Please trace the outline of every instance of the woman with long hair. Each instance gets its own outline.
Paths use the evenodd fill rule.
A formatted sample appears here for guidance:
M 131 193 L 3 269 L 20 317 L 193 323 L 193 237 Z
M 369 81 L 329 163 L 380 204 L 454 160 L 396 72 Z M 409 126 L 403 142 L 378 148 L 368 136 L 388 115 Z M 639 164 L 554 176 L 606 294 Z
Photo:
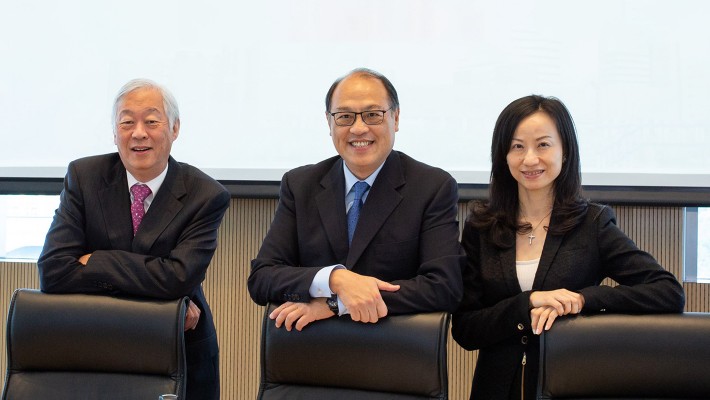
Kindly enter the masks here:
M 453 315 L 452 332 L 454 339 L 466 350 L 479 350 L 471 395 L 471 399 L 534 399 L 536 394 L 539 352 L 539 335 L 552 327 L 557 317 L 582 313 L 649 313 L 682 312 L 685 301 L 683 289 L 675 277 L 661 267 L 651 255 L 641 250 L 617 227 L 613 210 L 606 206 L 588 202 L 581 197 L 581 179 L 579 149 L 572 117 L 559 99 L 532 95 L 515 100 L 502 111 L 495 125 L 491 149 L 492 167 L 488 201 L 474 201 L 461 241 L 469 259 L 464 274 L 464 297 L 458 311 Z M 620 284 L 616 288 L 599 284 L 608 276 Z

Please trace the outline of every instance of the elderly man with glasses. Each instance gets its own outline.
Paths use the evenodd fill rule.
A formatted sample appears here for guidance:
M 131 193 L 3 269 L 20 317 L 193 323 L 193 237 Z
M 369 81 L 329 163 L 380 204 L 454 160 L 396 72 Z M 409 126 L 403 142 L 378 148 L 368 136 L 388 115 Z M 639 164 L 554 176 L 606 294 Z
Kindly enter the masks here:
M 355 321 L 374 323 L 387 315 L 437 311 L 454 311 L 462 296 L 462 269 L 464 258 L 458 241 L 459 233 L 457 218 L 457 183 L 447 172 L 421 163 L 393 149 L 400 116 L 399 102 L 395 88 L 387 78 L 371 69 L 356 69 L 333 83 L 326 96 L 326 116 L 334 146 L 339 155 L 316 164 L 297 168 L 285 174 L 281 183 L 280 200 L 273 222 L 257 256 L 253 261 L 247 287 L 255 302 L 264 306 L 267 302 L 282 303 L 270 316 L 278 327 L 301 330 L 311 322 L 335 316 L 349 315 Z

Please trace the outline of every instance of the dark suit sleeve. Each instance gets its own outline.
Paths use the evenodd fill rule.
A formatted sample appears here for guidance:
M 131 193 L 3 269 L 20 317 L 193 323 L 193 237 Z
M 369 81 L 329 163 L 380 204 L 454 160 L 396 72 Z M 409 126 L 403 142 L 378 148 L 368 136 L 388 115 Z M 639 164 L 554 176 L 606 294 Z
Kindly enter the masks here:
M 405 280 L 394 280 L 390 283 L 401 285 L 397 292 L 381 292 L 389 311 L 392 315 L 432 311 L 446 311 L 453 312 L 457 307 L 463 294 L 463 287 L 461 274 L 465 259 L 459 243 L 459 228 L 457 218 L 458 187 L 455 180 L 451 176 L 442 181 L 433 197 L 424 211 L 419 236 L 419 257 L 420 263 L 416 276 Z
M 81 280 L 82 270 L 78 258 L 90 252 L 86 243 L 86 217 L 84 200 L 74 162 L 68 165 L 68 170 L 64 180 L 64 186 L 60 196 L 60 202 L 46 236 L 44 246 L 37 263 L 41 291 L 56 293 L 79 292 L 98 292 L 102 291 L 99 287 L 79 288 L 75 287 L 77 281 Z
M 603 273 L 618 282 L 618 286 L 612 287 L 604 285 L 588 287 L 580 290 L 585 299 L 584 312 L 648 313 L 661 312 L 682 312 L 685 301 L 683 288 L 675 277 L 669 272 L 663 269 L 651 255 L 639 249 L 617 226 L 613 210 L 604 206 L 596 219 L 597 238 Z
M 287 172 L 282 179 L 280 190 L 280 198 L 272 223 L 256 257 L 251 263 L 251 272 L 248 279 L 248 290 L 253 300 L 260 305 L 265 305 L 269 302 L 307 302 L 311 299 L 309 289 L 315 275 L 323 267 L 306 267 L 300 265 L 296 210 L 294 195 L 289 185 L 289 175 Z
M 229 203 L 229 194 L 224 192 L 218 196 L 207 199 L 180 235 L 175 246 L 166 257 L 147 255 L 118 250 L 99 250 L 94 252 L 86 266 L 84 275 L 88 280 L 96 282 L 106 281 L 121 293 L 159 298 L 171 299 L 181 296 L 192 296 L 205 278 L 206 272 L 217 245 L 218 228 Z
M 46 238 L 44 249 L 38 263 L 41 290 L 60 294 L 69 292 L 123 294 L 168 299 L 193 295 L 203 280 L 217 244 L 217 231 L 229 203 L 229 193 L 216 182 L 190 187 L 191 202 L 175 220 L 180 220 L 179 226 L 169 226 L 159 239 L 163 245 L 171 244 L 169 249 L 141 254 L 126 250 L 94 249 L 89 246 L 86 227 L 94 221 L 87 220 L 88 211 L 84 194 L 77 174 L 71 163 L 60 199 L 60 204 Z M 86 266 L 82 266 L 78 261 L 81 256 L 88 253 L 92 254 Z
M 485 292 L 483 279 L 481 271 L 483 261 L 481 255 L 480 232 L 466 223 L 462 237 L 462 244 L 467 256 L 467 265 L 463 272 L 464 292 L 464 297 L 457 311 L 453 314 L 452 323 L 452 336 L 465 350 L 474 350 L 492 345 L 520 334 L 518 324 L 522 323 L 525 328 L 529 328 L 530 324 L 529 303 L 530 291 L 526 291 L 490 304 L 491 300 L 485 298 L 492 295 Z

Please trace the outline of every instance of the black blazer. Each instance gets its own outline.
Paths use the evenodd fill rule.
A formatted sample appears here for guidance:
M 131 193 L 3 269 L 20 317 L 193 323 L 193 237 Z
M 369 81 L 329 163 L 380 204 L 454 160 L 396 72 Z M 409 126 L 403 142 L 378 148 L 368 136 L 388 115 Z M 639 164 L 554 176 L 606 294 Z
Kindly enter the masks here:
M 501 250 L 493 246 L 485 233 L 480 232 L 467 223 L 462 236 L 462 243 L 467 255 L 468 263 L 464 273 L 464 298 L 452 321 L 452 336 L 466 350 L 480 349 L 470 397 L 478 399 L 509 399 L 512 394 L 519 399 L 522 360 L 525 352 L 525 398 L 534 399 L 537 381 L 539 336 L 532 334 L 529 303 L 530 291 L 522 292 L 516 275 L 515 247 Z M 651 255 L 641 250 L 617 227 L 613 210 L 605 206 L 589 204 L 586 216 L 580 225 L 564 235 L 547 235 L 533 285 L 533 291 L 563 288 L 581 293 L 585 299 L 583 313 L 613 312 L 618 313 L 645 313 L 682 312 L 684 305 L 684 292 L 677 279 L 661 267 Z M 600 286 L 601 281 L 609 276 L 621 285 L 614 287 Z M 553 211 L 551 226 L 557 218 Z
M 126 171 L 117 153 L 78 159 L 69 164 L 59 205 L 48 233 L 38 264 L 41 290 L 50 293 L 96 293 L 170 299 L 188 296 L 202 311 L 197 327 L 185 333 L 188 359 L 197 354 L 200 358 L 217 354 L 216 334 L 211 312 L 204 295 L 201 285 L 217 245 L 217 231 L 230 200 L 230 195 L 223 186 L 194 167 L 175 161 L 171 156 L 166 177 L 143 219 L 135 238 L 133 233 Z M 93 253 L 86 266 L 81 266 L 77 259 L 87 253 Z
M 461 269 L 465 260 L 458 241 L 459 232 L 457 220 L 457 183 L 447 172 L 421 163 L 399 152 L 392 151 L 374 182 L 363 207 L 352 244 L 348 246 L 343 165 L 342 159 L 337 156 L 316 164 L 297 168 L 285 174 L 281 184 L 279 204 L 273 222 L 257 256 L 252 262 L 252 269 L 248 282 L 249 293 L 260 306 L 270 302 L 310 302 L 309 288 L 319 268 L 339 263 L 358 273 L 401 285 L 397 293 L 381 292 L 390 314 L 396 314 L 455 309 L 462 295 Z

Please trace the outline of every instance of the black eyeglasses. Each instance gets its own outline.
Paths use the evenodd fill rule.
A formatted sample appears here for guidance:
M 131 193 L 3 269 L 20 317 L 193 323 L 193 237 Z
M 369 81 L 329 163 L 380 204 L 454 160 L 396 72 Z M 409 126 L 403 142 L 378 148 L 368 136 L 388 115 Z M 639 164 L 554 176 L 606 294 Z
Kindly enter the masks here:
M 360 115 L 364 123 L 368 125 L 377 125 L 382 123 L 386 112 L 392 109 L 392 106 L 386 110 L 369 110 L 357 113 L 355 112 L 341 112 L 329 113 L 334 119 L 335 124 L 338 126 L 352 126 L 355 122 L 358 115 Z

